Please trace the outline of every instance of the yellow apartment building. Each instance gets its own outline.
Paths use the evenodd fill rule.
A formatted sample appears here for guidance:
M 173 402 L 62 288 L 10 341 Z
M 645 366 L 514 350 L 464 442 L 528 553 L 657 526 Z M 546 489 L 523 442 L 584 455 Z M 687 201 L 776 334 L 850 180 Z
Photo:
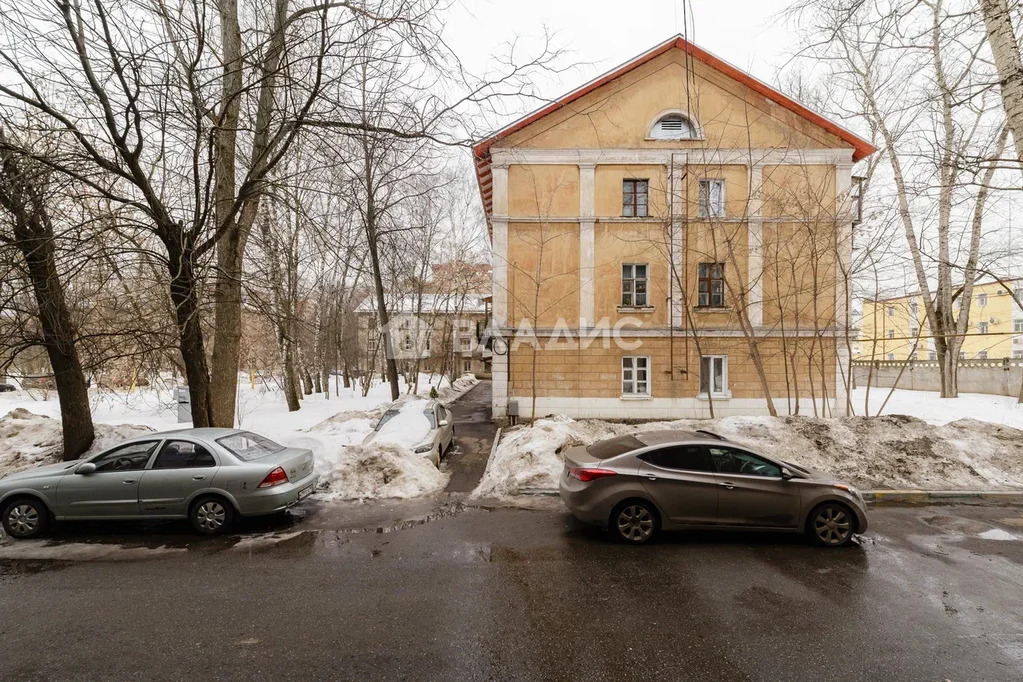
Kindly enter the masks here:
M 870 144 L 677 35 L 476 144 L 474 158 L 493 250 L 493 409 L 498 419 L 517 407 L 520 416 L 560 413 L 572 416 L 645 419 L 767 414 L 770 400 L 777 413 L 844 414 L 847 389 L 848 286 L 844 275 L 851 255 L 854 200 L 853 163 L 874 152 Z
M 904 361 L 908 359 L 925 361 L 937 359 L 929 329 L 923 299 L 918 293 L 903 296 L 863 300 L 857 340 L 853 345 L 853 358 L 859 360 Z M 1023 278 L 1001 281 L 978 282 L 974 284 L 969 323 L 959 357 L 964 360 L 1014 358 L 1023 358 L 1023 314 L 1008 291 L 1014 290 L 1018 297 L 1023 298 Z M 962 308 L 958 299 L 954 305 L 956 313 Z

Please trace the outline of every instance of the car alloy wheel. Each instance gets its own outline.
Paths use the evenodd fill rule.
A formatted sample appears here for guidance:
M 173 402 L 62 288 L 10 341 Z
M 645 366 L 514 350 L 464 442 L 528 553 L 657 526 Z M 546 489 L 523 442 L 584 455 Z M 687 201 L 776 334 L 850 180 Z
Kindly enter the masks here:
M 819 542 L 829 546 L 838 546 L 848 542 L 852 534 L 852 520 L 848 511 L 837 505 L 825 505 L 818 510 L 812 520 L 812 530 Z
M 619 512 L 616 519 L 618 534 L 624 539 L 630 542 L 637 543 L 645 542 L 653 535 L 655 528 L 655 521 L 653 515 L 646 506 L 638 504 L 631 504 L 622 508 Z
M 27 537 L 31 535 L 38 529 L 41 519 L 40 514 L 34 506 L 27 504 L 18 504 L 13 506 L 9 509 L 7 519 L 9 528 L 14 536 L 19 537 Z
M 223 505 L 214 500 L 208 500 L 200 505 L 196 511 L 196 520 L 197 524 L 201 530 L 210 533 L 216 533 L 224 526 L 226 519 L 226 511 Z

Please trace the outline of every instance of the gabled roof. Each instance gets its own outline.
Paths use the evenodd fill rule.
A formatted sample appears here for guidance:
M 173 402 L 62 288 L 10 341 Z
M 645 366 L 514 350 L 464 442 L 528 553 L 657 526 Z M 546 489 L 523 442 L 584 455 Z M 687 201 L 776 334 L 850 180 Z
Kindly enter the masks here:
M 732 78 L 779 105 L 795 113 L 849 143 L 853 150 L 853 161 L 857 161 L 875 152 L 876 148 L 867 141 L 796 101 L 756 78 L 686 40 L 682 35 L 677 35 L 574 90 L 532 113 L 499 130 L 473 147 L 473 153 L 479 187 L 483 201 L 488 224 L 492 213 L 492 202 L 490 149 L 497 142 L 566 106 L 630 71 L 675 48 L 683 50 L 691 57 Z

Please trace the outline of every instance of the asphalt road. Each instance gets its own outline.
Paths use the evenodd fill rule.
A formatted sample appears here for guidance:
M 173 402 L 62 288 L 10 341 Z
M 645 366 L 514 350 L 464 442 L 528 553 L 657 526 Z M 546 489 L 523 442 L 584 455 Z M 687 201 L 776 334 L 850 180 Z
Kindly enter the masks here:
M 69 526 L 49 541 L 0 544 L 0 679 L 217 679 L 602 680 L 1023 680 L 1023 508 L 976 507 L 880 508 L 873 512 L 871 532 L 854 548 L 818 549 L 795 537 L 703 533 L 673 535 L 653 546 L 637 548 L 614 545 L 600 532 L 580 527 L 550 500 L 544 510 L 465 508 L 459 502 L 310 508 L 306 518 L 247 527 L 239 536 L 201 541 L 179 524 L 114 527 Z

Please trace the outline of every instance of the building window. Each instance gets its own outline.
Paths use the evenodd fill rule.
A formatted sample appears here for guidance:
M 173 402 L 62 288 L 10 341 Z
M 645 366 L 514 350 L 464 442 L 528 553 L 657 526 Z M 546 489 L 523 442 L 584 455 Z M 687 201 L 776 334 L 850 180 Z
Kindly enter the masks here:
M 986 306 L 988 301 L 987 300 L 987 294 L 979 294 L 977 297 L 977 304 L 980 306 Z
M 406 351 L 411 351 L 413 348 L 413 342 L 411 336 L 406 335 L 403 340 L 403 349 Z
M 626 217 L 646 217 L 648 213 L 648 180 L 641 180 L 627 179 L 623 181 L 623 210 L 622 215 Z
M 702 356 L 700 372 L 700 393 L 704 395 L 719 396 L 727 396 L 727 356 Z
M 886 358 L 890 361 L 894 361 L 895 359 L 895 354 L 892 352 L 888 352 Z
M 918 314 L 918 303 L 914 302 L 910 304 L 910 309 L 913 316 L 917 316 Z
M 471 365 L 471 360 L 465 360 L 463 364 L 463 371 L 466 372 L 470 372 L 472 368 Z
M 429 352 L 431 349 L 431 344 L 432 332 L 428 331 L 425 337 L 425 350 Z
M 1023 359 L 1023 350 L 1014 350 L 1013 353 L 1013 358 L 1016 359 Z
M 1023 319 L 1018 320 L 1014 320 L 1013 325 L 1013 331 L 1016 333 L 1023 333 Z
M 644 356 L 622 356 L 622 395 L 650 395 L 649 388 L 649 358 Z
M 725 307 L 724 286 L 724 263 L 700 263 L 698 267 L 698 307 Z
M 918 327 L 910 327 L 910 337 L 915 339 L 918 335 L 919 330 Z
M 461 350 L 466 351 L 471 350 L 471 337 L 461 337 L 460 342 Z
M 699 217 L 723 217 L 725 214 L 725 189 L 724 180 L 716 179 L 712 180 L 699 180 Z
M 979 334 L 987 334 L 989 329 L 989 322 L 980 322 L 977 326 Z
M 976 355 L 976 359 L 979 359 L 984 360 L 988 359 L 988 351 L 984 350 L 985 351 L 979 351 Z
M 887 317 L 892 318 L 895 314 L 895 310 L 894 306 L 886 306 L 886 313 Z
M 648 305 L 647 292 L 647 264 L 622 264 L 622 306 L 631 307 L 643 307 Z
M 934 351 L 929 351 L 928 354 L 928 359 L 932 361 L 936 360 L 936 352 Z
M 914 361 L 918 360 L 918 353 L 914 351 L 910 356 L 910 360 Z
M 650 137 L 653 139 L 670 140 L 689 139 L 696 137 L 695 129 L 691 122 L 680 114 L 669 114 L 664 116 L 655 123 L 651 131 Z
M 966 358 L 966 354 L 964 351 L 960 351 L 958 355 L 958 359 L 961 360 L 965 360 Z
M 893 339 L 895 335 L 895 331 L 891 329 L 887 330 L 887 338 L 889 339 Z

